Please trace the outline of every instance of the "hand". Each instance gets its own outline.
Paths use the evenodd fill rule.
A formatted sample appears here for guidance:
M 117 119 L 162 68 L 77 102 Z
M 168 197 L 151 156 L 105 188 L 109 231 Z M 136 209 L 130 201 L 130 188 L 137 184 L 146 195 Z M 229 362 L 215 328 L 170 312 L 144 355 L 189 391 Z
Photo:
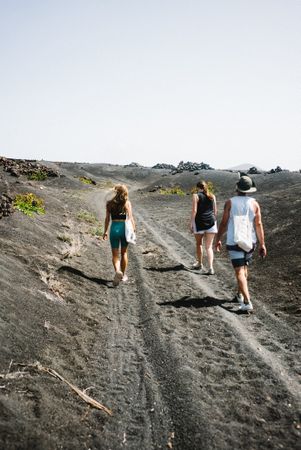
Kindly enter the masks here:
M 261 258 L 265 258 L 267 254 L 267 252 L 266 248 L 264 244 L 262 244 L 261 246 L 260 244 L 259 250 L 259 254 Z
M 222 247 L 222 243 L 221 240 L 218 240 L 217 242 L 216 240 L 215 249 L 217 252 L 220 252 Z
M 108 234 L 106 231 L 103 235 L 103 240 L 107 240 L 108 238 Z

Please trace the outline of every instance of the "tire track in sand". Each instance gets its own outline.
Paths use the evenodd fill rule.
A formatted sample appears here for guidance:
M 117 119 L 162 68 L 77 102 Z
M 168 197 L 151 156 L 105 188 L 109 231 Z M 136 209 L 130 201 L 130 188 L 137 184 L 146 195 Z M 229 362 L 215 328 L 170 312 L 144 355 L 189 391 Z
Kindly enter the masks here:
M 143 233 L 153 251 L 141 258 L 139 245 L 131 251 L 129 273 L 137 286 L 138 298 L 137 298 L 141 321 L 140 325 L 144 341 L 147 361 L 157 382 L 161 395 L 162 403 L 154 412 L 154 418 L 161 419 L 157 409 L 167 410 L 172 424 L 171 430 L 174 434 L 174 448 L 204 449 L 213 448 L 231 449 L 236 448 L 265 448 L 272 436 L 289 444 L 290 448 L 295 448 L 294 432 L 288 429 L 288 422 L 293 424 L 296 416 L 289 409 L 290 405 L 282 405 L 283 411 L 278 415 L 278 401 L 288 402 L 287 392 L 271 375 L 269 367 L 244 347 L 240 335 L 217 316 L 215 308 L 185 308 L 178 310 L 170 306 L 173 302 L 160 302 L 168 296 L 181 295 L 191 289 L 192 281 L 186 272 L 156 272 L 155 266 L 153 273 L 148 277 L 149 263 L 170 264 L 170 260 L 166 255 L 162 262 L 166 247 L 155 245 L 156 238 L 145 231 L 139 221 L 139 240 L 143 241 Z M 198 296 L 200 289 L 196 287 L 192 295 Z M 196 298 L 198 304 L 207 299 Z M 175 292 L 168 290 L 173 284 Z M 275 396 L 275 383 L 278 391 Z
M 278 354 L 276 359 L 274 354 L 266 348 L 257 339 L 252 333 L 247 330 L 245 325 L 236 315 L 221 307 L 216 310 L 224 322 L 238 333 L 245 345 L 255 356 L 263 361 L 271 370 L 276 378 L 280 380 L 287 390 L 296 400 L 300 408 L 301 404 L 301 396 L 299 379 L 287 368 L 285 363 L 282 359 L 281 355 Z M 143 211 L 143 217 L 136 206 L 135 214 L 138 220 L 160 245 L 166 249 L 167 255 L 176 261 L 185 264 L 189 263 L 185 258 L 183 261 L 183 253 L 187 253 L 187 251 L 183 251 L 180 245 L 174 241 L 174 237 L 172 237 L 165 232 L 163 237 L 162 228 L 159 235 L 157 226 L 156 229 L 151 225 L 152 220 Z M 195 285 L 199 287 L 204 294 L 210 297 L 214 297 L 222 295 L 230 301 L 231 296 L 220 287 L 217 280 L 210 278 L 210 282 L 203 277 L 201 278 L 193 273 L 187 272 L 187 275 Z
M 251 333 L 260 334 L 260 340 L 259 344 L 263 346 L 278 358 L 280 354 L 284 365 L 288 371 L 295 372 L 295 378 L 301 374 L 301 366 L 296 366 L 296 355 L 300 347 L 296 337 L 296 331 L 293 329 L 273 311 L 269 311 L 262 301 L 259 307 L 252 319 L 252 323 L 248 322 L 247 327 Z M 223 295 L 227 295 L 228 292 L 232 292 L 234 279 L 232 270 L 228 261 L 226 266 L 222 261 L 215 259 L 215 267 L 217 268 L 218 276 L 210 279 L 210 284 L 213 288 L 215 292 L 219 292 Z M 191 257 L 195 250 L 194 243 L 184 232 L 176 230 L 174 226 L 172 233 L 172 240 L 170 240 L 171 236 L 167 233 L 170 245 L 175 245 L 178 253 L 180 252 L 182 256 L 182 261 L 190 261 Z M 166 234 L 169 222 L 164 217 L 156 226 L 161 234 Z M 301 356 L 299 351 L 299 361 Z M 206 277 L 203 278 L 206 283 Z
M 116 289 L 110 316 L 116 318 L 108 344 L 109 361 L 115 369 L 110 376 L 108 388 L 117 403 L 116 414 L 117 423 L 109 425 L 107 432 L 113 436 L 118 433 L 117 448 L 121 448 L 121 429 L 126 435 L 126 444 L 133 448 L 165 448 L 168 440 L 174 433 L 173 448 L 181 449 L 236 448 L 269 448 L 271 441 L 276 439 L 291 449 L 297 448 L 296 433 L 293 429 L 295 418 L 295 398 L 271 368 L 267 358 L 262 358 L 261 351 L 249 345 L 243 325 L 249 319 L 236 316 L 236 322 L 243 321 L 240 327 L 228 320 L 233 315 L 222 307 L 217 308 L 219 300 L 211 308 L 197 309 L 193 306 L 202 303 L 202 298 L 190 299 L 193 307 L 179 309 L 170 302 L 170 298 L 186 294 L 197 297 L 202 292 L 211 300 L 218 295 L 227 299 L 224 287 L 211 278 L 209 283 L 196 274 L 184 271 L 176 272 L 148 272 L 150 262 L 166 265 L 181 260 L 185 243 L 179 243 L 159 225 L 143 209 L 143 215 L 135 204 L 135 214 L 138 224 L 138 246 L 130 248 L 129 283 Z M 143 247 L 143 234 L 147 240 L 147 245 L 158 248 L 159 259 L 152 258 L 151 253 Z M 191 258 L 191 254 L 186 251 L 186 259 Z M 124 386 L 124 375 L 129 385 Z

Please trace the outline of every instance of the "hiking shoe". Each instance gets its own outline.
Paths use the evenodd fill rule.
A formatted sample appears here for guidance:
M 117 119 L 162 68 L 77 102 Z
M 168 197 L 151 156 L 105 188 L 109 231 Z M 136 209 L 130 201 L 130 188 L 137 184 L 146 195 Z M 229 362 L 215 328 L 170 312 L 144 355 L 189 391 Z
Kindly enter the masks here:
M 113 285 L 116 286 L 118 286 L 123 277 L 123 273 L 120 271 L 116 271 L 113 281 Z
M 249 303 L 242 303 L 239 308 L 240 311 L 247 311 L 245 312 L 251 311 L 253 310 L 253 306 L 250 300 Z
M 207 275 L 214 275 L 215 273 L 213 268 L 209 268 L 209 269 L 206 274 Z
M 128 276 L 127 275 L 123 275 L 123 277 L 121 281 L 123 282 L 127 282 L 128 280 Z
M 199 270 L 204 270 L 204 268 L 203 264 L 200 264 L 197 260 L 194 264 L 193 262 L 192 269 Z
M 233 301 L 235 301 L 239 303 L 239 304 L 243 304 L 244 302 L 244 298 L 242 294 L 240 293 L 236 293 L 236 294 L 233 299 Z

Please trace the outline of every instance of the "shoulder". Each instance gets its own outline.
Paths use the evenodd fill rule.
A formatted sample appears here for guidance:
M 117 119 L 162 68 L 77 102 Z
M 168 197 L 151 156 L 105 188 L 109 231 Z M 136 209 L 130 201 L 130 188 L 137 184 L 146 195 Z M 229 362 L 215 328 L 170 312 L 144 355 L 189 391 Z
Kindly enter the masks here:
M 252 205 L 255 213 L 259 211 L 260 211 L 260 207 L 258 202 L 255 200 L 257 199 L 251 198 L 252 202 Z

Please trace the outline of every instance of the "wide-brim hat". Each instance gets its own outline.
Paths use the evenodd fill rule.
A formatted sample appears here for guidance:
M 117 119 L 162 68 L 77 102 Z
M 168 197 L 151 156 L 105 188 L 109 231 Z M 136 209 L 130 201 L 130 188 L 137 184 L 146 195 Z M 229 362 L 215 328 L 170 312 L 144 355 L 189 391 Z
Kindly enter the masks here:
M 236 185 L 237 192 L 238 191 L 242 193 L 252 193 L 257 191 L 257 189 L 253 180 L 249 177 L 245 175 L 243 177 L 242 175 Z

